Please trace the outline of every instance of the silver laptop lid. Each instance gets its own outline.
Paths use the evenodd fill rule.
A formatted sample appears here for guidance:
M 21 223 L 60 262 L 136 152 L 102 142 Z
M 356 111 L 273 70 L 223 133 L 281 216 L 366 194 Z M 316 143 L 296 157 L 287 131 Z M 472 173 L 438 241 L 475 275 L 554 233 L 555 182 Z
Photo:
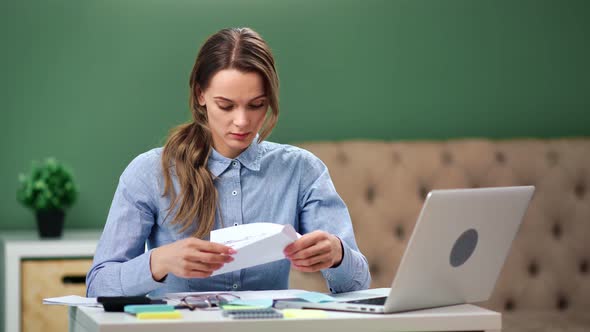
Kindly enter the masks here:
M 464 303 L 480 302 L 489 299 L 512 243 L 516 235 L 534 191 L 534 186 L 470 189 L 434 190 L 428 194 L 392 284 L 391 292 L 385 304 L 384 312 L 392 312 Z

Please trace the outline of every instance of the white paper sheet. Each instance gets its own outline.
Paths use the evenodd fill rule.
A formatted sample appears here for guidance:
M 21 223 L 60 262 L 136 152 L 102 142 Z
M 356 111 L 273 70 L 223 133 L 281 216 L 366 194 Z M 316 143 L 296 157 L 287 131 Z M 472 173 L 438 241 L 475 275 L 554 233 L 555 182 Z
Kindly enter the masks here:
M 238 252 L 233 255 L 234 261 L 226 264 L 220 269 L 214 272 L 213 275 L 217 275 L 282 259 L 284 259 L 283 249 L 288 245 L 301 237 L 294 229 L 291 225 L 285 225 L 270 223 L 252 223 L 215 230 L 210 233 L 210 241 L 223 244 L 231 247 Z
M 97 302 L 97 298 L 88 298 L 75 295 L 70 295 L 68 296 L 57 297 L 51 298 L 47 298 L 43 299 L 43 304 L 54 305 L 80 306 L 102 306 Z

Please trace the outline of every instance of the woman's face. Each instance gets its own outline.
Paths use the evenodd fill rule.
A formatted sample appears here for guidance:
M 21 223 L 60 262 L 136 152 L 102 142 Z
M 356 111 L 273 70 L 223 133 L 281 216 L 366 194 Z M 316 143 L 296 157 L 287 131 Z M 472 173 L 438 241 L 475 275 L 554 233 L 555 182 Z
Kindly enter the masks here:
M 213 146 L 219 153 L 228 158 L 235 158 L 249 146 L 262 126 L 268 107 L 268 101 L 265 93 L 263 80 L 260 74 L 253 72 L 246 73 L 233 69 L 226 69 L 220 71 L 213 76 L 208 87 L 205 91 L 201 91 L 197 88 L 198 103 L 202 106 L 206 106 L 209 126 L 213 140 Z

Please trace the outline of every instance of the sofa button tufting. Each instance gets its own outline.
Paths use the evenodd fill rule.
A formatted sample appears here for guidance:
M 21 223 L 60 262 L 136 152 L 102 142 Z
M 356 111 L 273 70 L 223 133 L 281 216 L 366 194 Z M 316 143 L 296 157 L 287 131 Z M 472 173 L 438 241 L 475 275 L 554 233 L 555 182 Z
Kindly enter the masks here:
M 372 186 L 367 187 L 366 194 L 366 198 L 369 203 L 372 203 L 374 200 L 375 194 L 375 190 L 374 186 L 370 185 Z
M 553 151 L 548 151 L 546 155 L 546 157 L 547 161 L 550 166 L 554 166 L 558 163 L 559 159 L 559 156 L 557 152 Z
M 582 274 L 587 274 L 588 272 L 588 260 L 584 259 L 580 262 L 579 267 L 579 272 Z
M 506 311 L 514 311 L 515 308 L 515 304 L 513 300 L 511 299 L 507 299 L 504 305 L 505 312 Z
M 400 155 L 399 152 L 395 151 L 394 151 L 392 155 L 393 160 L 394 164 L 398 164 L 401 163 L 401 159 L 402 160 Z
M 347 164 L 349 160 L 348 157 L 344 152 L 339 152 L 336 158 L 341 164 Z
M 425 186 L 420 186 L 418 190 L 419 197 L 423 200 L 425 200 L 427 195 L 428 194 L 430 190 Z
M 394 229 L 394 233 L 397 239 L 401 241 L 405 240 L 404 239 L 405 231 L 402 225 L 400 224 L 398 224 Z
M 531 277 L 535 277 L 537 276 L 539 272 L 539 268 L 538 264 L 534 261 L 533 261 L 529 264 L 528 269 L 529 274 Z
M 446 151 L 444 151 L 441 156 L 441 160 L 443 165 L 449 165 L 453 163 L 453 157 L 450 152 Z
M 558 221 L 556 221 L 553 226 L 552 229 L 552 233 L 554 237 L 556 240 L 560 239 L 560 238 L 562 234 L 562 228 Z
M 558 310 L 563 311 L 567 310 L 567 309 L 569 305 L 567 298 L 563 295 L 559 295 L 557 301 L 557 306 Z
M 379 272 L 380 270 L 377 264 L 370 264 L 369 269 L 372 276 L 375 276 L 380 273 Z
M 577 198 L 579 199 L 583 199 L 585 195 L 586 191 L 586 189 L 584 183 L 579 183 L 575 186 L 574 191 L 574 192 Z

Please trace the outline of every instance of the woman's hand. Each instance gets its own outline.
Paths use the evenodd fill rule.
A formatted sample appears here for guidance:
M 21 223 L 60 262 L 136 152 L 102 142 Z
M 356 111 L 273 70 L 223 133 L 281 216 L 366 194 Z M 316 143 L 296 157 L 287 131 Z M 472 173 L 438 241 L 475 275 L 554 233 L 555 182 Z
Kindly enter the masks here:
M 284 251 L 285 254 L 292 264 L 295 269 L 304 272 L 313 272 L 332 267 L 340 264 L 343 257 L 343 251 L 341 242 L 339 238 L 333 235 L 323 231 L 315 231 L 304 235 L 299 239 L 287 246 Z
M 150 267 L 152 274 L 153 280 L 161 280 L 169 273 L 184 278 L 205 278 L 211 276 L 212 273 L 222 267 L 226 263 L 234 260 L 230 255 L 237 253 L 234 249 L 220 244 L 194 238 L 186 238 L 157 248 L 152 251 L 150 263 Z

